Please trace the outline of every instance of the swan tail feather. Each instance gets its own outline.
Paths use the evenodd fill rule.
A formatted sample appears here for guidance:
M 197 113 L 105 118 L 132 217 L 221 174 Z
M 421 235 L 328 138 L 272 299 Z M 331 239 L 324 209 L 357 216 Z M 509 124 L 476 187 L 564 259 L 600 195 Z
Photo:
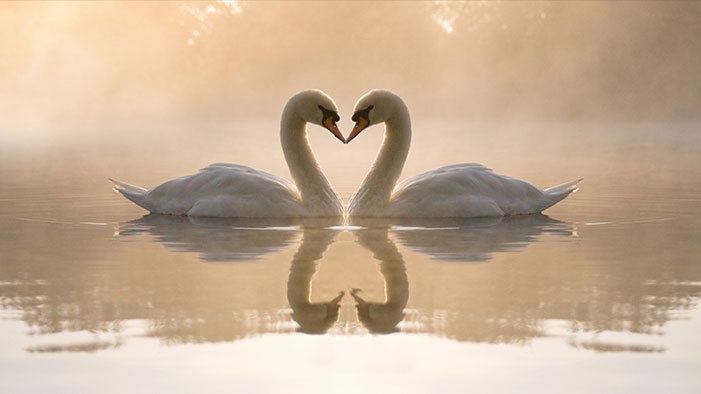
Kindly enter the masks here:
M 113 190 L 123 195 L 124 197 L 138 205 L 148 210 L 150 210 L 145 204 L 145 198 L 147 194 L 147 190 L 143 188 L 133 185 L 112 179 L 111 177 L 107 179 L 114 185 Z
M 579 189 L 579 184 L 584 178 L 580 178 L 575 180 L 545 189 L 544 193 L 547 198 L 547 203 L 542 209 L 542 210 L 546 209 L 567 197 L 569 195 L 575 192 Z

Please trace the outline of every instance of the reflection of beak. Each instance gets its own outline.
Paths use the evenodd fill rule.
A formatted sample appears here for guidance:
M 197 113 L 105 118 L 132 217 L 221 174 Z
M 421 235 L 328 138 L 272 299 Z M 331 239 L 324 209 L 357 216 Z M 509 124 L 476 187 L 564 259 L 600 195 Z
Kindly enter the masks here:
M 333 119 L 329 117 L 323 122 L 323 126 L 327 129 L 342 142 L 345 143 L 345 140 L 342 134 L 333 120 Z
M 361 307 L 367 309 L 367 307 L 368 303 L 357 294 L 363 291 L 362 290 L 358 288 L 354 288 L 350 291 L 352 296 L 358 304 L 356 307 L 361 308 Z
M 340 291 L 338 296 L 326 303 L 327 311 L 327 316 L 331 316 L 337 313 L 337 312 L 340 307 L 340 302 L 343 297 L 344 297 L 345 293 L 344 291 Z
M 365 119 L 361 117 L 358 120 L 354 126 L 354 127 L 349 135 L 345 140 L 346 145 L 349 142 L 353 139 L 362 131 L 367 127 L 368 127 L 369 122 Z

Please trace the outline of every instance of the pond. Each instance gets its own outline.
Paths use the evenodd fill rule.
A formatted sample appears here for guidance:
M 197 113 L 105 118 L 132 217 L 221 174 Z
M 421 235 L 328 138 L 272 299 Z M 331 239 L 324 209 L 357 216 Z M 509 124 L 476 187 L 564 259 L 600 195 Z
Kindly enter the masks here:
M 582 177 L 581 190 L 539 215 L 493 218 L 428 220 L 330 219 L 285 220 L 223 219 L 150 215 L 112 191 L 107 176 L 147 187 L 218 161 L 246 164 L 288 177 L 274 120 L 236 124 L 117 125 L 94 136 L 87 126 L 47 142 L 41 137 L 0 147 L 0 376 L 2 392 L 61 392 L 190 391 L 353 392 L 513 392 L 528 384 L 548 392 L 700 392 L 701 316 L 701 165 L 698 160 L 701 137 L 698 124 L 482 124 L 418 120 L 404 178 L 441 165 L 473 161 L 545 188 Z M 381 138 L 379 130 L 344 146 L 317 127 L 309 133 L 324 172 L 346 202 L 369 168 Z

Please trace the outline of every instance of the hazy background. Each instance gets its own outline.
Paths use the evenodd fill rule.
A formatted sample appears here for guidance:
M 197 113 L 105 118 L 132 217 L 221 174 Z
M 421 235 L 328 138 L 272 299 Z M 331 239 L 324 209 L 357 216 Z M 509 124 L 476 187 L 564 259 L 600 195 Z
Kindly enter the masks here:
M 286 99 L 301 88 L 320 87 L 336 99 L 346 119 L 357 97 L 373 87 L 391 88 L 406 99 L 415 118 L 454 118 L 475 121 L 697 121 L 701 114 L 701 2 L 689 2 L 259 2 L 4 2 L 0 4 L 0 141 L 12 140 L 31 129 L 36 136 L 66 128 L 146 121 L 277 119 Z
M 438 387 L 486 387 L 491 392 L 530 385 L 554 392 L 575 392 L 583 381 L 595 383 L 595 392 L 698 392 L 701 275 L 701 149 L 701 2 L 449 2 L 37 2 L 0 2 L 0 346 L 0 392 L 19 392 L 30 383 L 42 394 L 49 383 L 74 393 L 73 387 L 135 391 L 106 381 L 161 389 L 167 379 L 175 392 L 219 385 L 231 391 L 231 379 L 264 392 L 272 381 L 280 391 L 308 390 L 309 371 L 318 371 L 313 382 L 328 391 L 341 370 L 360 376 L 351 392 L 425 392 Z M 549 216 L 478 220 L 432 229 L 371 227 L 341 231 L 330 245 L 329 229 L 245 230 L 232 221 L 152 216 L 111 190 L 108 177 L 148 188 L 219 161 L 244 164 L 290 178 L 278 138 L 280 110 L 294 92 L 315 87 L 325 90 L 339 103 L 342 132 L 349 133 L 352 105 L 367 89 L 390 88 L 405 98 L 412 114 L 412 145 L 402 178 L 453 163 L 476 162 L 543 188 L 584 177 L 580 191 L 544 212 Z M 400 335 L 356 340 L 346 334 L 363 333 L 351 295 L 346 295 L 334 337 L 255 335 L 294 332 L 287 286 L 306 287 L 314 271 L 312 302 L 330 299 L 357 286 L 372 303 L 394 293 L 394 312 L 405 312 Z M 334 188 L 347 203 L 368 171 L 382 138 L 381 126 L 373 127 L 346 146 L 316 125 L 309 132 L 315 154 Z M 56 352 L 99 352 L 97 357 Z M 472 347 L 455 341 L 481 342 Z

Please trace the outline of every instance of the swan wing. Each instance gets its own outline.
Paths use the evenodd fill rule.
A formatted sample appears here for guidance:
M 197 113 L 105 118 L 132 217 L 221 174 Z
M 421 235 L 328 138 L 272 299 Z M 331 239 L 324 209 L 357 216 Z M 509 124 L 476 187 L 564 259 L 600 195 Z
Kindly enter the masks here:
M 406 179 L 398 183 L 395 187 L 393 194 L 397 194 L 401 190 L 412 187 L 412 185 L 440 177 L 444 174 L 452 173 L 453 175 L 455 171 L 468 170 L 472 170 L 478 172 L 482 171 L 487 172 L 491 172 L 491 169 L 477 163 L 461 163 L 441 167 L 431 170 L 425 172 Z
M 270 173 L 242 165 L 218 163 L 206 167 L 194 174 L 180 177 L 165 182 L 149 190 L 145 190 L 129 185 L 136 190 L 142 190 L 138 198 L 134 197 L 134 189 L 120 189 L 117 185 L 115 189 L 137 204 L 153 213 L 198 216 L 227 217 L 286 217 L 303 216 L 304 211 L 299 194 L 295 186 L 285 179 Z M 115 185 L 124 184 L 122 182 L 114 181 Z
M 495 173 L 490 169 L 476 163 L 467 163 L 441 167 L 418 175 L 397 184 L 388 208 L 391 216 L 456 217 L 471 217 L 513 215 L 538 213 L 557 202 L 576 189 L 577 180 L 566 184 L 545 191 L 525 181 Z

